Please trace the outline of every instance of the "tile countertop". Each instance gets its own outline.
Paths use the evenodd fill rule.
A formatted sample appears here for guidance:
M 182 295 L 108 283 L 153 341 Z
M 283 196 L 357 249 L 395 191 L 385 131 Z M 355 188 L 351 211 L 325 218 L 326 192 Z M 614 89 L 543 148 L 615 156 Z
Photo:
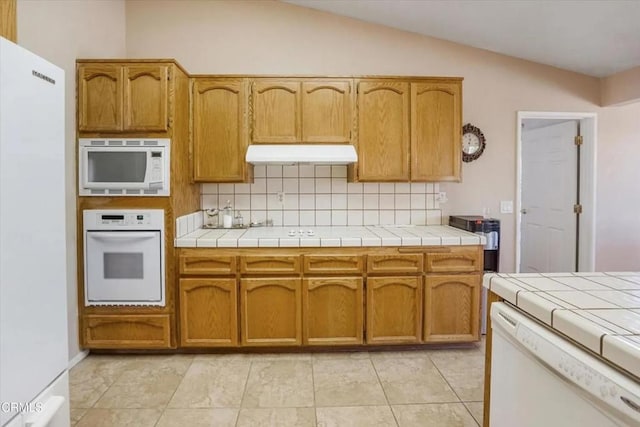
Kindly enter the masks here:
M 329 226 L 275 227 L 260 227 L 245 229 L 198 229 L 175 239 L 175 247 L 352 247 L 375 246 L 431 246 L 464 245 L 483 245 L 487 242 L 485 237 L 447 226 Z M 289 236 L 291 230 L 303 230 L 303 235 Z M 313 235 L 306 235 L 307 230 L 313 230 Z
M 615 365 L 640 378 L 640 272 L 604 272 L 602 273 L 555 273 L 489 274 L 485 275 L 483 285 L 507 301 Z

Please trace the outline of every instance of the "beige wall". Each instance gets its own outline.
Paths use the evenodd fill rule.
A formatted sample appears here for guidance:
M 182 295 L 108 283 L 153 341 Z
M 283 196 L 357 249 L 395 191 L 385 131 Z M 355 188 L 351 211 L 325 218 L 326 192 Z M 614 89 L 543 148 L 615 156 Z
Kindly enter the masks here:
M 640 271 L 640 103 L 617 107 L 611 107 L 600 110 L 598 160 L 598 172 L 596 234 L 597 238 L 596 269 L 600 270 L 619 271 L 627 270 Z
M 79 353 L 78 334 L 76 263 L 76 168 L 75 164 L 76 147 L 75 120 L 76 116 L 75 99 L 75 59 L 82 57 L 121 57 L 125 55 L 125 6 L 123 0 L 96 1 L 76 0 L 19 0 L 17 13 L 18 27 L 18 44 L 41 56 L 65 70 L 66 99 L 65 103 L 66 123 L 65 138 L 66 174 L 67 238 L 67 271 L 69 338 L 69 356 L 70 360 Z
M 604 106 L 618 105 L 640 101 L 640 66 L 639 66 L 601 79 L 601 105 Z
M 191 73 L 342 74 L 382 74 L 464 76 L 464 123 L 470 122 L 480 127 L 487 138 L 487 149 L 478 161 L 463 164 L 463 182 L 459 184 L 441 184 L 441 189 L 448 192 L 449 202 L 442 206 L 444 214 L 480 214 L 488 207 L 492 215 L 502 220 L 503 229 L 502 264 L 505 270 L 514 270 L 515 216 L 499 214 L 500 200 L 515 200 L 516 111 L 545 111 L 599 112 L 600 93 L 598 79 L 435 39 L 282 3 L 266 1 L 248 2 L 167 1 L 159 2 L 138 0 L 127 2 L 127 54 L 131 57 L 176 57 Z M 620 135 L 604 138 L 599 148 L 603 156 L 611 152 L 633 133 L 640 134 L 639 128 L 630 126 Z M 613 112 L 602 116 L 601 129 L 610 129 L 620 113 Z M 618 249 L 617 244 L 603 235 L 598 237 L 602 244 Z M 611 207 L 603 204 L 601 218 L 607 218 Z M 619 190 L 633 191 L 631 183 L 623 182 Z M 622 264 L 633 265 L 632 261 L 622 255 Z M 632 167 L 630 157 L 620 158 Z M 608 268 L 607 263 L 599 263 L 600 268 Z

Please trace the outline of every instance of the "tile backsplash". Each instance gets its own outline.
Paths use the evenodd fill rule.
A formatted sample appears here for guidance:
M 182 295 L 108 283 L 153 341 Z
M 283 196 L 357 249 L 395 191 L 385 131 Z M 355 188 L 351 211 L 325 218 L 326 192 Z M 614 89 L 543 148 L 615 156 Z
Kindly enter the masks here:
M 229 200 L 235 211 L 239 210 L 246 224 L 250 221 L 260 222 L 270 218 L 275 226 L 324 226 L 409 224 L 420 225 L 441 225 L 442 214 L 436 198 L 439 188 L 438 183 L 347 183 L 347 166 L 304 165 L 282 166 L 254 166 L 254 184 L 201 184 L 201 209 L 223 208 Z M 281 200 L 279 193 L 284 195 Z

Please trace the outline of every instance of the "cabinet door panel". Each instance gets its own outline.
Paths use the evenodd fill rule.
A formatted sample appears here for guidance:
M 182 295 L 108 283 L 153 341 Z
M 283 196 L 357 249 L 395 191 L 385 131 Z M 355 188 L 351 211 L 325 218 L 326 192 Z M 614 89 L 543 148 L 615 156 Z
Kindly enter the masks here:
M 236 346 L 238 342 L 237 323 L 237 287 L 235 279 L 180 279 L 180 316 L 181 346 L 188 347 L 207 347 Z
M 235 274 L 236 270 L 236 257 L 232 255 L 200 256 L 183 255 L 179 259 L 179 271 L 181 275 L 228 275 Z
M 376 278 L 368 277 L 367 282 L 367 343 L 374 344 L 414 343 L 421 341 L 422 289 L 422 277 L 384 277 Z
M 303 269 L 305 274 L 321 274 L 325 275 L 338 274 L 360 274 L 363 270 L 363 257 L 356 255 L 330 255 L 308 254 L 303 256 Z
M 148 349 L 167 348 L 171 347 L 170 315 L 117 315 L 85 315 L 82 319 L 82 328 L 85 348 L 96 349 L 115 349 L 119 348 L 128 349 Z
M 363 279 L 359 277 L 349 278 L 311 278 L 303 280 L 304 343 L 312 345 L 351 344 L 362 344 L 363 338 Z
M 105 64 L 97 64 L 93 65 L 78 65 L 78 127 L 80 131 L 121 131 L 123 126 L 122 119 L 122 89 L 123 71 L 121 65 Z
M 426 271 L 435 273 L 456 272 L 477 272 L 482 270 L 483 264 L 483 252 L 482 247 L 478 247 L 468 248 L 450 248 L 450 252 L 434 253 L 426 253 Z
M 436 83 L 411 83 L 411 181 L 460 181 L 461 153 L 461 82 L 438 82 Z
M 302 344 L 302 337 L 301 318 L 302 314 L 301 287 L 301 280 L 289 278 L 257 278 L 255 279 L 241 279 L 241 331 L 243 345 L 254 346 L 297 345 Z
M 315 80 L 302 82 L 302 141 L 308 143 L 332 143 L 337 144 L 350 142 L 351 126 L 351 81 L 320 81 Z
M 193 86 L 193 126 L 194 180 L 200 182 L 241 182 L 245 180 L 247 169 L 245 159 L 248 133 L 246 123 L 246 81 L 241 79 L 231 80 L 221 80 L 201 78 L 195 78 Z
M 358 89 L 358 180 L 363 181 L 409 181 L 409 82 L 359 81 Z
M 260 255 L 245 255 L 240 257 L 240 270 L 241 274 L 277 274 L 281 275 L 296 274 L 300 272 L 301 268 L 299 255 L 286 255 L 281 255 L 268 256 Z
M 301 120 L 301 108 L 300 83 L 287 81 L 268 81 L 258 80 L 253 82 L 252 89 L 253 116 L 252 121 L 252 142 L 257 143 L 295 143 L 301 140 L 300 124 Z
M 124 67 L 125 80 L 124 97 L 124 129 L 134 131 L 166 131 L 168 127 L 168 100 L 169 96 L 168 85 L 169 66 L 163 65 L 143 64 L 145 65 L 129 65 Z
M 367 258 L 367 270 L 369 274 L 383 273 L 400 274 L 414 274 L 422 272 L 423 264 L 423 254 L 397 254 L 395 255 L 369 255 Z
M 479 303 L 481 275 L 476 273 L 471 275 L 431 275 L 426 277 L 424 305 L 425 309 L 424 324 L 424 336 L 425 342 L 464 342 L 477 341 L 479 337 L 480 322 L 479 317 L 480 308 Z

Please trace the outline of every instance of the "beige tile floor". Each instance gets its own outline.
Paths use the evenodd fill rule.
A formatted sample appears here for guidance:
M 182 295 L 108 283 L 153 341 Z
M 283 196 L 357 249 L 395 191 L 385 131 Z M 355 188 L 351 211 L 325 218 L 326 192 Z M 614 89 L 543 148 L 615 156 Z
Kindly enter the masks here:
M 482 343 L 472 348 L 458 349 L 339 353 L 198 355 L 90 355 L 70 371 L 72 425 L 83 427 L 132 426 L 137 427 L 264 426 L 371 427 L 375 426 L 476 427 L 481 424 L 484 352 Z

